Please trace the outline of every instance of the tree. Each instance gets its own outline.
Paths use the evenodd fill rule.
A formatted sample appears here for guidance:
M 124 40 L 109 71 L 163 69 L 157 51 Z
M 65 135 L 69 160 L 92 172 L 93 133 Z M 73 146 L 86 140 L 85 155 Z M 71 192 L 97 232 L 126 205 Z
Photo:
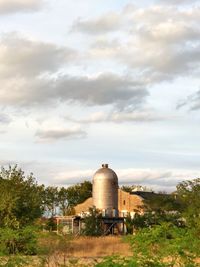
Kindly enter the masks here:
M 68 207 L 73 207 L 83 202 L 87 199 L 92 196 L 92 183 L 89 181 L 84 181 L 84 182 L 68 187 L 67 190 L 66 195 L 68 203 Z
M 62 187 L 58 192 L 58 202 L 59 206 L 62 216 L 73 215 L 75 214 L 75 211 L 73 206 L 69 204 L 72 202 L 70 200 L 70 196 L 69 192 L 67 188 Z
M 173 194 L 159 193 L 159 194 L 152 193 L 148 195 L 147 195 L 143 202 L 144 203 L 142 207 L 141 207 L 145 212 L 141 215 L 140 212 L 136 212 L 134 219 L 130 217 L 126 218 L 126 222 L 127 228 L 130 233 L 132 232 L 133 228 L 137 230 L 137 229 L 149 227 L 156 225 L 160 225 L 164 222 L 172 223 L 173 225 L 180 226 L 184 226 L 184 222 L 181 216 L 180 210 L 182 205 L 179 199 L 174 196 Z
M 83 233 L 84 235 L 89 236 L 101 236 L 103 234 L 102 223 L 102 219 L 101 221 L 102 215 L 99 210 L 94 207 L 91 208 L 89 208 L 89 215 L 86 215 L 84 219 L 85 229 L 84 227 Z
M 57 214 L 59 210 L 63 216 L 74 214 L 74 206 L 85 201 L 88 198 L 92 196 L 92 186 L 91 182 L 87 181 L 84 181 L 84 182 L 71 186 L 67 188 L 62 187 L 59 189 L 56 187 L 52 187 L 50 186 L 44 189 L 43 194 L 43 200 L 46 213 L 49 217 L 53 217 Z
M 43 198 L 45 210 L 49 218 L 50 217 L 54 217 L 56 215 L 58 206 L 59 206 L 58 193 L 58 188 L 56 187 L 55 187 L 50 186 L 46 187 L 43 193 Z
M 150 196 L 145 199 L 144 200 L 144 207 L 147 211 L 151 211 L 155 213 L 161 214 L 161 215 L 167 212 L 171 212 L 180 210 L 181 205 L 180 200 L 175 197 L 174 196 L 173 194 L 169 194 L 163 193 L 158 194 L 152 193 Z
M 181 204 L 180 211 L 182 215 L 186 220 L 187 224 L 192 227 L 194 227 L 200 229 L 200 178 L 197 179 L 184 181 L 178 184 L 177 187 L 176 196 L 177 200 L 179 200 Z
M 0 174 L 0 227 L 7 227 L 18 228 L 31 223 L 37 218 L 41 216 L 43 211 L 42 206 L 41 187 L 38 186 L 32 173 L 25 177 L 24 173 L 16 164 L 13 168 L 10 165 L 8 169 L 2 168 Z
M 58 193 L 58 200 L 60 209 L 63 216 L 65 216 L 69 213 L 67 212 L 68 210 L 69 205 L 68 198 L 68 190 L 66 188 L 62 187 L 62 189 L 61 187 Z
M 121 187 L 121 191 L 122 190 L 126 192 L 130 193 L 134 191 L 140 191 L 149 192 L 153 192 L 151 189 L 146 187 L 147 186 L 135 185 L 124 185 Z

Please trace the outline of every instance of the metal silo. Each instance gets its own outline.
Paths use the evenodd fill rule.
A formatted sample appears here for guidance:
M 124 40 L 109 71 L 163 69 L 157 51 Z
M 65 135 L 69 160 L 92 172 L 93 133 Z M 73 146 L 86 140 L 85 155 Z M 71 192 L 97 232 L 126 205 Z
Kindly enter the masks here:
M 108 164 L 102 164 L 102 168 L 101 168 L 94 174 L 93 181 L 93 205 L 98 209 L 100 209 L 105 216 L 114 217 L 118 216 L 118 178 L 116 174 L 112 169 L 108 168 Z

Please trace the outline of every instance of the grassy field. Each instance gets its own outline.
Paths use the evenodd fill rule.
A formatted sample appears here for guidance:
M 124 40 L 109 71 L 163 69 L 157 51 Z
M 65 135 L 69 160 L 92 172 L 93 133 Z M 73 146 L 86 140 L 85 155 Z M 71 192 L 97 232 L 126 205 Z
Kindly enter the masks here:
M 170 223 L 161 223 L 161 225 L 157 225 L 150 227 L 137 230 L 134 235 L 120 236 L 88 237 L 78 236 L 80 237 L 58 235 L 53 232 L 47 232 L 35 231 L 35 239 L 31 239 L 26 245 L 22 241 L 20 246 L 24 245 L 24 251 L 28 253 L 5 253 L 0 254 L 0 267 L 58 267 L 75 266 L 79 267 L 83 266 L 110 267 L 195 267 L 200 266 L 199 262 L 200 254 L 200 247 L 199 230 L 185 227 L 178 227 Z M 6 243 L 11 248 L 16 244 L 20 236 L 16 239 L 17 235 L 13 237 L 13 232 L 5 231 L 7 243 L 1 241 L 1 249 L 2 253 Z M 33 228 L 27 230 L 26 238 L 29 238 Z
M 89 237 L 60 236 L 54 233 L 46 232 L 38 232 L 37 256 L 22 256 L 18 255 L 12 256 L 4 256 L 0 257 L 0 267 L 63 267 L 69 266 L 84 267 L 88 266 L 105 267 L 192 267 L 200 266 L 200 241 L 196 231 L 185 228 L 179 228 L 169 224 L 166 224 L 149 228 L 141 229 L 135 235 L 121 236 Z
M 127 243 L 123 241 L 121 237 L 114 236 L 98 237 L 75 237 L 77 238 L 69 237 L 59 237 L 53 234 L 43 234 L 40 238 L 40 246 L 41 250 L 40 252 L 41 256 L 39 257 L 41 262 L 43 262 L 43 265 L 50 267 L 65 266 L 93 266 L 98 263 L 102 261 L 104 257 L 118 255 L 125 257 L 132 256 L 131 246 Z
M 82 237 L 64 236 L 60 236 L 54 233 L 45 232 L 38 232 L 38 247 L 37 256 L 4 256 L 0 257 L 0 267 L 41 267 L 53 267 L 76 266 L 78 267 L 83 266 L 94 266 L 99 263 L 102 262 L 105 257 L 116 255 L 127 257 L 132 256 L 131 247 L 127 242 L 123 242 L 122 238 L 118 236 L 92 237 Z
M 102 257 L 114 255 L 119 254 L 119 255 L 128 256 L 132 256 L 131 248 L 130 247 L 128 243 L 124 243 L 120 237 L 110 236 L 106 236 L 108 237 L 82 237 L 72 240 L 71 245 L 70 243 L 71 248 L 67 255 L 70 257 Z

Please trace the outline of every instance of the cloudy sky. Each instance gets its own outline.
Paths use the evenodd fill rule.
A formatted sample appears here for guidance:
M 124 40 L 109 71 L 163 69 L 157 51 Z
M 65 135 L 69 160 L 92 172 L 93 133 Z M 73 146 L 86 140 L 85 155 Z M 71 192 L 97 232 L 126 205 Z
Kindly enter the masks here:
M 193 179 L 200 176 L 200 77 L 200 2 L 193 0 L 82 0 L 0 0 L 0 151 L 0 164 L 5 166 L 16 163 L 27 172 L 33 172 L 38 181 L 50 185 L 67 185 L 89 179 L 102 163 L 108 163 L 117 173 L 121 184 L 140 184 L 148 186 L 155 190 L 173 191 L 177 183 L 185 179 Z

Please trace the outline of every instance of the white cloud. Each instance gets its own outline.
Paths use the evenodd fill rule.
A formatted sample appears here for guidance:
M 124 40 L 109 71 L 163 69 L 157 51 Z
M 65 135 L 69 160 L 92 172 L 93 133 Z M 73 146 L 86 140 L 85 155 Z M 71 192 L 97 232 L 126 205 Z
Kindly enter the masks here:
M 87 169 L 87 170 L 67 171 L 58 172 L 56 176 L 53 178 L 53 182 L 61 185 L 69 185 L 79 183 L 84 181 L 85 180 L 91 180 L 91 178 L 94 173 L 93 173 L 94 171 L 90 169 Z
M 74 58 L 75 54 L 73 50 L 69 48 L 64 46 L 60 47 L 52 43 L 43 42 L 31 39 L 20 35 L 16 33 L 9 33 L 1 35 L 0 41 L 0 67 L 1 77 L 10 78 L 22 76 L 20 77 L 24 77 L 35 76 L 48 72 L 53 73 L 59 70 L 63 66 L 70 62 Z
M 61 129 L 41 129 L 36 132 L 35 135 L 36 136 L 38 141 L 41 142 L 53 142 L 61 140 L 62 140 L 81 139 L 86 137 L 87 136 L 86 132 L 81 129 L 76 127 L 77 128 Z
M 195 3 L 199 1 L 200 0 L 166 0 L 168 1 L 164 0 L 159 0 L 157 1 L 167 5 L 171 4 L 172 5 L 177 5 L 181 4 L 179 5 L 190 4 Z
M 128 66 L 128 68 L 133 70 L 135 75 L 142 77 L 150 84 L 159 82 L 165 80 L 171 80 L 186 75 L 192 75 L 200 72 L 200 57 L 199 53 L 200 45 L 200 32 L 199 28 L 200 18 L 200 8 L 196 7 L 191 7 L 186 10 L 173 6 L 152 6 L 145 8 L 138 8 L 130 6 L 123 10 L 119 15 L 121 18 L 121 24 L 126 25 L 126 30 L 122 32 L 118 35 L 117 39 L 111 35 L 107 35 L 103 37 L 94 39 L 87 56 L 94 60 L 101 59 L 114 61 L 119 64 Z
M 1 113 L 0 114 L 0 124 L 9 124 L 12 120 L 9 115 Z
M 186 99 L 179 101 L 179 103 L 177 105 L 177 109 L 178 109 L 182 108 L 186 106 L 187 107 L 191 110 L 196 111 L 194 110 L 199 110 L 200 108 L 200 90 L 199 90 L 193 94 L 188 96 Z
M 71 76 L 64 74 L 60 75 L 67 64 L 72 63 L 77 53 L 71 49 L 64 46 L 60 47 L 54 44 L 41 42 L 20 36 L 14 33 L 13 35 L 9 34 L 2 35 L 0 42 L 0 69 L 1 75 L 0 80 L 1 84 L 0 93 L 0 104 L 3 106 L 27 106 L 42 105 L 47 103 L 66 102 L 72 101 L 87 105 L 112 105 L 119 108 L 125 108 L 129 107 L 136 108 L 144 101 L 148 94 L 143 81 L 135 80 L 128 76 L 122 76 L 111 73 L 103 73 L 99 75 L 83 76 Z
M 142 111 L 130 111 L 132 112 L 125 111 L 121 111 L 101 112 L 96 112 L 85 118 L 79 119 L 78 120 L 74 119 L 69 116 L 66 117 L 66 119 L 79 123 L 95 123 L 110 122 L 115 123 L 134 122 L 149 122 L 158 121 L 166 119 L 164 116 L 160 116 L 150 111 L 140 110 Z
M 63 100 L 69 99 L 71 100 L 78 101 L 81 103 L 89 105 L 113 105 L 119 108 L 125 109 L 129 107 L 136 108 L 141 105 L 145 99 L 148 95 L 148 93 L 143 84 L 138 81 L 134 81 L 131 77 L 127 76 L 121 76 L 111 73 L 104 73 L 99 75 L 91 77 L 84 76 L 82 77 L 63 77 L 63 79 L 58 80 L 57 86 L 58 90 L 58 93 Z
M 175 191 L 177 183 L 190 179 L 189 180 L 195 179 L 200 176 L 198 171 L 190 170 L 167 170 L 149 169 L 145 169 L 130 168 L 126 169 L 119 169 L 115 170 L 118 176 L 119 185 L 142 185 L 152 189 L 155 191 L 163 190 L 169 192 Z M 81 182 L 85 180 L 91 180 L 95 172 L 94 170 L 86 169 L 88 170 L 70 171 L 63 171 L 59 173 L 54 177 L 53 182 L 55 184 L 64 185 L 68 185 L 77 183 Z
M 78 31 L 90 34 L 99 34 L 107 32 L 111 32 L 119 29 L 121 23 L 120 21 L 121 19 L 119 15 L 115 13 L 108 13 L 96 19 L 88 20 L 84 20 L 80 19 L 76 20 L 72 26 L 72 31 Z
M 0 0 L 0 15 L 3 14 L 15 13 L 20 12 L 26 12 L 35 11 L 39 10 L 42 6 L 44 2 L 43 0 Z
M 148 93 L 139 82 L 133 80 L 129 77 L 123 77 L 110 73 L 106 73 L 92 77 L 86 77 L 88 76 L 79 77 L 61 76 L 56 79 L 51 79 L 42 77 L 40 78 L 25 78 L 19 77 L 1 80 L 1 84 L 3 85 L 0 89 L 0 104 L 3 106 L 9 105 L 14 106 L 28 106 L 41 105 L 49 103 L 63 102 L 67 102 L 71 101 L 91 106 L 94 105 L 114 105 L 115 107 L 124 109 L 129 108 L 135 109 L 143 103 L 148 95 Z

